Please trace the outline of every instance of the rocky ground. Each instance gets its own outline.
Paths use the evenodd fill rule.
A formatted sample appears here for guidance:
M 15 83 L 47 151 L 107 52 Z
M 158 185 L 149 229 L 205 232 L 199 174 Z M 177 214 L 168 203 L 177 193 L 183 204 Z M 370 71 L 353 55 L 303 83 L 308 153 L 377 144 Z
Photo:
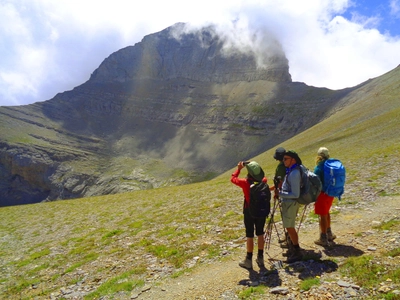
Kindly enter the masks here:
M 276 241 L 272 241 L 266 259 L 265 269 L 259 269 L 254 263 L 253 270 L 248 271 L 239 267 L 238 262 L 243 258 L 245 250 L 244 245 L 228 259 L 199 267 L 193 273 L 155 285 L 149 282 L 143 289 L 130 295 L 131 299 L 239 299 L 238 294 L 247 288 L 262 285 L 268 287 L 268 292 L 262 296 L 256 298 L 271 299 L 358 299 L 390 292 L 400 295 L 400 286 L 392 284 L 390 280 L 381 283 L 380 289 L 372 291 L 359 285 L 339 272 L 340 266 L 347 257 L 368 254 L 377 255 L 381 252 L 398 247 L 400 243 L 400 234 L 396 231 L 384 231 L 373 228 L 377 225 L 399 216 L 400 212 L 400 197 L 378 197 L 372 201 L 361 202 L 353 207 L 334 207 L 341 212 L 333 216 L 333 228 L 337 236 L 334 247 L 328 250 L 314 244 L 318 231 L 317 223 L 306 223 L 300 230 L 300 239 L 304 254 L 311 259 L 287 265 L 282 254 L 282 250 Z M 316 276 L 320 278 L 320 284 L 315 286 L 308 291 L 300 291 L 299 284 L 303 279 Z M 388 257 L 376 263 L 395 265 L 400 263 L 400 257 Z
M 265 255 L 265 268 L 261 269 L 254 263 L 253 270 L 241 269 L 237 263 L 244 258 L 245 248 L 245 240 L 232 241 L 231 246 L 212 262 L 203 263 L 194 261 L 195 267 L 188 273 L 175 278 L 164 275 L 170 274 L 171 270 L 160 269 L 155 259 L 154 264 L 148 267 L 148 276 L 145 286 L 128 293 L 124 292 L 120 294 L 104 297 L 100 299 L 240 299 L 239 294 L 249 288 L 261 286 L 265 287 L 264 295 L 257 294 L 254 299 L 361 299 L 381 295 L 382 297 L 389 292 L 396 295 L 400 298 L 400 285 L 393 283 L 390 279 L 380 283 L 380 287 L 373 290 L 367 287 L 358 285 L 352 278 L 348 277 L 340 271 L 341 266 L 348 257 L 372 254 L 376 258 L 373 263 L 391 266 L 400 264 L 400 257 L 380 256 L 383 252 L 400 247 L 400 233 L 396 230 L 382 230 L 375 227 L 380 224 L 400 217 L 400 196 L 388 196 L 380 197 L 365 191 L 365 200 L 354 204 L 343 204 L 339 203 L 333 207 L 332 227 L 337 237 L 334 246 L 328 249 L 315 245 L 313 241 L 317 238 L 318 224 L 315 220 L 305 220 L 301 226 L 299 234 L 305 260 L 291 264 L 287 264 L 282 254 L 284 250 L 278 246 L 276 230 L 273 231 L 273 238 Z M 51 299 L 82 299 L 90 290 L 88 283 L 83 280 L 72 286 L 66 286 L 58 292 L 51 295 Z M 321 282 L 307 291 L 301 290 L 299 286 L 303 280 L 310 277 L 319 278 Z M 276 227 L 281 228 L 279 222 Z

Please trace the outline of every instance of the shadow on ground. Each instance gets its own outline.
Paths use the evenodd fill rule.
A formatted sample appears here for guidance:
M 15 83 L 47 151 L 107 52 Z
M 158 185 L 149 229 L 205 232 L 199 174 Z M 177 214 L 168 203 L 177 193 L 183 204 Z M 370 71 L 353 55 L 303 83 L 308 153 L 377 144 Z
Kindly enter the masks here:
M 262 284 L 271 288 L 282 286 L 282 280 L 279 275 L 279 269 L 283 269 L 286 274 L 293 276 L 297 276 L 299 279 L 304 280 L 310 278 L 315 278 L 316 276 L 320 276 L 325 273 L 329 273 L 334 272 L 338 269 L 338 265 L 333 261 L 328 259 L 322 260 L 322 253 L 319 251 L 317 252 L 313 250 L 303 250 L 303 260 L 289 264 L 283 263 L 282 261 L 274 259 L 270 259 L 271 269 L 269 270 L 264 267 L 260 268 L 259 272 L 253 269 L 248 270 L 249 274 L 248 278 L 240 281 L 238 285 L 249 286 Z M 341 249 L 339 248 L 330 250 L 331 251 L 337 250 L 339 254 L 342 251 L 346 251 L 346 249 Z M 358 253 L 357 251 L 353 251 L 353 253 Z
M 272 267 L 273 265 L 273 261 L 271 264 L 271 268 L 269 271 L 265 266 L 261 267 L 259 271 L 257 272 L 256 270 L 252 269 L 248 269 L 246 270 L 250 273 L 247 279 L 243 279 L 239 281 L 239 285 L 248 286 L 252 286 L 253 284 L 257 285 L 261 283 L 266 286 L 271 287 L 276 287 L 281 286 L 282 282 L 283 281 L 279 278 L 279 274 L 278 270 L 277 270 Z M 276 260 L 275 262 L 279 264 L 280 261 Z
M 324 252 L 327 256 L 332 257 L 349 257 L 360 256 L 364 254 L 364 251 L 349 245 L 336 244 L 332 247 L 324 249 Z

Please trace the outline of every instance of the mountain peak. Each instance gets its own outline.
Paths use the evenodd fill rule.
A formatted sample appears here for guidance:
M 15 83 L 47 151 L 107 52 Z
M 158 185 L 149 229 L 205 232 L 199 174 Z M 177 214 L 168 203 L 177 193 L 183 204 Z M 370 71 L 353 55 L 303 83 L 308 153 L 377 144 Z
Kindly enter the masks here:
M 271 37 L 268 38 L 268 48 L 260 52 L 256 47 L 234 44 L 230 38 L 220 35 L 215 26 L 210 26 L 200 29 L 189 29 L 184 23 L 178 23 L 160 32 L 146 36 L 137 44 L 122 49 L 110 55 L 91 76 L 90 81 L 94 83 L 127 82 L 137 79 L 161 79 L 166 80 L 180 78 L 204 82 L 225 83 L 239 81 L 248 81 L 265 80 L 275 82 L 291 82 L 289 71 L 288 61 L 279 43 Z

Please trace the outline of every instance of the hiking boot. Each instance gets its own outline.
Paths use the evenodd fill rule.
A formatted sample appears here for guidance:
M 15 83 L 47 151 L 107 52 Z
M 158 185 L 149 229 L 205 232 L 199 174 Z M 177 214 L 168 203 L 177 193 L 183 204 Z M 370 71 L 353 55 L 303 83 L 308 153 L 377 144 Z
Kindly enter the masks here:
M 259 256 L 256 258 L 256 262 L 259 268 L 263 268 L 264 266 L 264 258 L 263 256 Z
M 282 256 L 285 257 L 290 257 L 293 252 L 293 250 L 289 249 L 287 251 L 282 253 Z
M 314 241 L 315 244 L 325 247 L 329 247 L 330 245 L 330 243 L 328 239 L 327 234 L 321 233 L 319 239 Z
M 246 269 L 252 269 L 252 260 L 248 258 L 245 258 L 245 260 L 239 263 L 239 266 Z
M 301 249 L 299 248 L 295 249 L 294 250 L 287 259 L 287 261 L 286 261 L 288 264 L 293 263 L 299 261 L 301 261 L 303 257 L 302 252 L 301 254 Z
M 293 247 L 292 240 L 291 242 L 290 238 L 289 238 L 282 243 L 280 243 L 280 247 L 284 249 L 291 249 Z
M 327 231 L 327 235 L 328 241 L 332 241 L 331 242 L 335 239 L 336 239 L 336 235 L 332 233 L 331 228 L 328 228 Z

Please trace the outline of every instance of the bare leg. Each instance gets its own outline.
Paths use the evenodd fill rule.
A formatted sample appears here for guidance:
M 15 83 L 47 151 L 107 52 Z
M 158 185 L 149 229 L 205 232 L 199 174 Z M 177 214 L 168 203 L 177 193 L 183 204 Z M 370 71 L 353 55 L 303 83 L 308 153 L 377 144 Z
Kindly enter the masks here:
M 260 235 L 259 237 L 258 235 L 258 250 L 263 250 L 264 248 L 264 235 Z
M 327 232 L 327 228 L 331 226 L 329 226 L 327 225 L 331 222 L 329 222 L 329 214 L 325 215 L 320 215 L 320 229 L 321 233 L 326 234 Z
M 247 243 L 246 241 L 247 247 L 247 251 L 248 253 L 252 253 L 253 252 L 254 244 L 253 238 L 247 238 Z
M 286 228 L 286 229 L 293 244 L 293 245 L 297 245 L 299 244 L 297 231 L 296 230 L 295 228 Z
M 330 228 L 331 226 L 331 218 L 330 213 L 328 213 L 327 224 L 327 228 Z

